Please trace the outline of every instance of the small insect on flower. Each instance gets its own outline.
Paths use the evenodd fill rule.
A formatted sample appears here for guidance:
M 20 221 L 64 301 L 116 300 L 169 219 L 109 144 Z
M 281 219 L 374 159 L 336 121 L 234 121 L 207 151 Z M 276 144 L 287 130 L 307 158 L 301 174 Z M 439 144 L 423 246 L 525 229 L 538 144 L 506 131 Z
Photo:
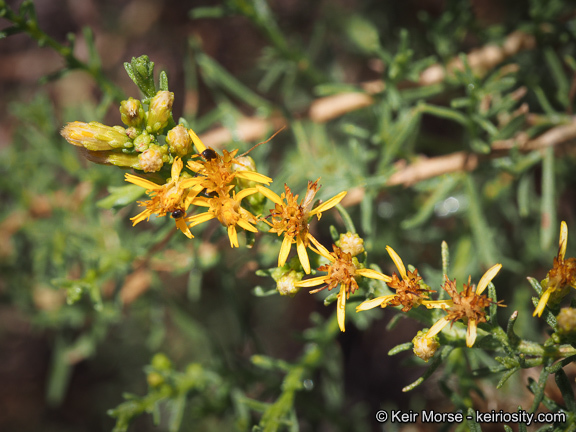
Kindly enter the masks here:
M 178 219 L 186 216 L 186 212 L 184 210 L 180 209 L 177 209 L 173 211 L 171 215 L 173 219 Z
M 207 161 L 210 161 L 216 159 L 218 156 L 214 149 L 208 148 L 205 149 L 205 150 L 201 152 L 202 157 Z

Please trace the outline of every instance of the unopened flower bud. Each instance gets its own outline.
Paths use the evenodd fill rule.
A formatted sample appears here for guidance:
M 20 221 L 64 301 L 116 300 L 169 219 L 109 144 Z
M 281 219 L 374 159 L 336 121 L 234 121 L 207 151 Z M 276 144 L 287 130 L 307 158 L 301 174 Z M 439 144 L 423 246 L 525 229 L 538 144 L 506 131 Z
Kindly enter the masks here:
M 119 126 L 115 127 L 107 126 L 98 122 L 93 122 L 87 123 L 75 121 L 66 125 L 61 131 L 61 135 L 70 143 L 93 151 L 102 151 L 115 149 L 124 147 L 128 148 L 132 144 L 130 139 L 127 135 L 125 129 Z
M 162 167 L 164 163 L 163 158 L 163 153 L 160 146 L 155 145 L 151 145 L 148 149 L 139 155 L 138 158 L 140 166 L 144 172 L 155 172 L 159 171 Z
M 153 136 L 152 136 L 146 132 L 143 132 L 143 133 L 137 136 L 134 141 L 134 146 L 135 150 L 139 152 L 143 152 L 147 150 L 149 147 L 152 142 L 153 144 Z
M 126 129 L 126 133 L 129 138 L 133 140 L 139 136 L 141 132 L 141 131 L 134 127 L 130 127 Z
M 427 333 L 423 331 L 418 331 L 417 335 L 413 338 L 412 342 L 414 346 L 413 351 L 416 356 L 427 362 L 433 357 L 436 351 L 440 346 L 437 336 L 431 337 L 426 336 Z
M 171 360 L 164 354 L 162 353 L 158 353 L 153 356 L 153 357 L 151 361 L 151 366 L 155 369 L 161 371 L 169 370 L 172 368 L 172 364 Z
M 277 289 L 280 295 L 288 295 L 292 297 L 301 289 L 295 286 L 295 283 L 303 279 L 303 273 L 292 270 L 280 277 L 277 281 Z
M 182 157 L 187 155 L 191 148 L 192 144 L 192 140 L 187 129 L 183 125 L 179 125 L 169 131 L 166 138 L 166 142 L 168 143 L 171 153 L 178 156 Z
M 558 329 L 560 333 L 572 333 L 576 332 L 576 308 L 565 307 L 567 308 L 562 308 L 556 318 L 557 319 Z
M 140 101 L 131 97 L 129 99 L 121 102 L 119 110 L 121 114 L 121 118 L 122 122 L 128 126 L 133 127 L 139 127 L 142 123 L 145 117 L 145 112 Z
M 364 252 L 364 248 L 363 244 L 364 240 L 356 233 L 347 232 L 346 234 L 340 234 L 339 244 L 337 244 L 345 253 L 349 253 L 353 256 L 359 255 L 360 253 Z
M 128 167 L 136 169 L 141 169 L 138 157 L 138 155 L 134 154 L 126 154 L 121 152 L 109 151 L 105 151 L 97 152 L 88 150 L 84 150 L 84 157 L 88 160 L 95 163 L 108 165 L 112 165 L 122 167 Z
M 150 101 L 146 126 L 146 130 L 151 133 L 156 133 L 166 127 L 171 116 L 171 112 L 174 99 L 174 95 L 172 92 L 164 91 L 159 91 Z

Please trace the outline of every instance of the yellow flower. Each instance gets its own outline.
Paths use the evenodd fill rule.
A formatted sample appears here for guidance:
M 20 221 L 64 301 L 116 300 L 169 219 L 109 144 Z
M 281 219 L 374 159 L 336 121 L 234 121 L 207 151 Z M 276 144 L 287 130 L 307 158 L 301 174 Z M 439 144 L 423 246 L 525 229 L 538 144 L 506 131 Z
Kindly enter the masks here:
M 566 248 L 567 244 L 568 230 L 566 222 L 562 221 L 561 226 L 559 240 L 559 248 L 557 256 L 554 258 L 553 267 L 548 273 L 546 278 L 543 282 L 543 288 L 546 288 L 542 295 L 532 316 L 541 316 L 545 307 L 549 300 L 557 301 L 566 295 L 570 286 L 576 289 L 576 258 L 571 258 L 565 259 Z
M 234 191 L 231 198 L 229 195 L 223 196 L 218 195 L 212 198 L 198 197 L 193 200 L 191 204 L 210 208 L 207 212 L 202 213 L 192 216 L 186 218 L 185 221 L 189 223 L 190 228 L 215 218 L 219 220 L 223 226 L 227 227 L 228 236 L 230 240 L 231 247 L 239 247 L 236 228 L 236 224 L 247 231 L 257 232 L 257 230 L 252 224 L 257 222 L 257 218 L 248 211 L 240 206 L 240 203 L 243 198 L 258 192 L 255 188 L 242 189 L 237 195 Z
M 269 185 L 272 181 L 272 179 L 264 175 L 249 169 L 245 170 L 235 170 L 234 165 L 244 166 L 242 160 L 235 159 L 238 149 L 231 152 L 224 150 L 222 156 L 218 154 L 213 148 L 207 148 L 193 130 L 189 129 L 188 132 L 198 152 L 198 156 L 202 156 L 202 159 L 194 160 L 190 160 L 187 165 L 193 172 L 197 173 L 196 183 L 201 185 L 209 193 L 216 193 L 222 196 L 227 195 L 229 186 L 237 179 L 252 181 Z
M 332 263 L 319 267 L 318 270 L 329 272 L 326 276 L 316 277 L 294 283 L 295 287 L 311 287 L 324 284 L 327 284 L 320 288 L 310 291 L 311 295 L 327 288 L 330 290 L 340 285 L 340 289 L 337 302 L 337 318 L 339 326 L 343 333 L 345 330 L 345 306 L 350 294 L 355 292 L 358 288 L 357 277 L 364 277 L 386 281 L 390 278 L 374 270 L 360 267 L 358 260 L 349 253 L 344 252 L 341 248 L 333 245 L 333 252 L 329 252 L 314 238 L 310 236 L 310 240 L 314 245 L 319 253 Z
M 308 255 L 306 250 L 311 240 L 314 244 L 318 244 L 309 232 L 309 219 L 315 215 L 320 219 L 323 212 L 333 207 L 341 201 L 347 192 L 342 192 L 313 209 L 312 208 L 315 195 L 319 188 L 318 181 L 313 182 L 309 181 L 306 195 L 299 205 L 298 201 L 298 195 L 293 195 L 289 188 L 285 184 L 285 192 L 280 196 L 268 189 L 258 185 L 256 189 L 275 204 L 275 208 L 270 210 L 272 221 L 263 220 L 271 226 L 270 232 L 280 235 L 285 234 L 281 247 L 278 260 L 278 267 L 282 267 L 286 261 L 293 243 L 296 243 L 297 252 L 301 264 L 305 272 L 309 274 L 311 270 Z
M 125 174 L 125 179 L 129 182 L 147 189 L 146 193 L 151 197 L 150 201 L 139 201 L 138 204 L 146 209 L 136 216 L 132 218 L 133 226 L 144 220 L 148 220 L 153 213 L 164 217 L 167 213 L 171 213 L 175 219 L 176 226 L 189 238 L 193 237 L 184 219 L 187 210 L 191 203 L 202 188 L 193 184 L 193 178 L 181 178 L 180 174 L 183 167 L 183 164 L 180 158 L 175 158 L 171 171 L 171 178 L 165 185 L 159 185 L 149 180 L 130 174 Z
M 430 328 L 425 337 L 431 338 L 438 334 L 449 322 L 454 322 L 461 319 L 468 319 L 466 341 L 467 347 L 472 347 L 475 341 L 477 333 L 477 326 L 479 323 L 486 322 L 486 314 L 484 309 L 494 302 L 485 295 L 481 295 L 491 281 L 498 273 L 503 266 L 500 264 L 496 264 L 487 271 L 482 277 L 475 291 L 469 276 L 468 284 L 464 284 L 463 291 L 459 293 L 456 288 L 456 281 L 450 281 L 445 274 L 445 283 L 443 287 L 451 297 L 452 300 L 423 301 L 424 305 L 429 308 L 443 308 L 448 314 L 440 319 Z M 497 306 L 505 306 L 498 302 Z
M 401 279 L 395 273 L 385 281 L 389 287 L 396 290 L 396 294 L 387 295 L 368 300 L 359 305 L 356 309 L 357 312 L 371 309 L 380 306 L 383 308 L 387 306 L 402 306 L 402 311 L 407 312 L 413 307 L 417 307 L 429 298 L 429 294 L 435 291 L 422 287 L 421 282 L 422 278 L 418 274 L 417 268 L 412 272 L 407 272 L 402 260 L 394 250 L 389 246 L 385 247 L 400 273 Z

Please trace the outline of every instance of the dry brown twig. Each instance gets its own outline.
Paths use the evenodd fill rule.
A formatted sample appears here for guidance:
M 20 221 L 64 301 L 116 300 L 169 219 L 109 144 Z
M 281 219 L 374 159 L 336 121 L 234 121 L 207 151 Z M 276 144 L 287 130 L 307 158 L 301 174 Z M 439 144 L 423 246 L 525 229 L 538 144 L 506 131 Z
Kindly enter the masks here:
M 389 177 L 386 186 L 404 185 L 409 186 L 420 181 L 445 174 L 464 171 L 473 171 L 483 157 L 469 152 L 457 152 L 452 154 L 429 158 L 423 158 L 413 163 L 401 167 Z M 326 122 L 352 111 L 369 106 L 375 102 L 372 96 L 385 90 L 385 83 L 379 80 L 361 83 L 364 92 L 350 92 L 316 99 L 311 105 L 308 114 L 311 120 L 319 123 Z M 479 75 L 484 75 L 508 58 L 523 50 L 533 49 L 536 43 L 534 37 L 521 31 L 517 31 L 510 34 L 501 46 L 491 44 L 472 51 L 467 56 L 467 61 L 471 69 Z M 511 139 L 493 142 L 494 151 L 508 150 L 517 146 L 523 153 L 576 140 L 576 122 L 565 125 L 561 125 L 549 130 L 533 140 L 529 140 L 527 135 L 522 132 Z M 276 115 L 272 120 L 250 117 L 243 118 L 237 123 L 236 138 L 246 141 L 261 139 L 270 129 L 270 122 L 275 129 L 287 121 L 281 117 Z M 421 73 L 417 86 L 428 86 L 442 82 L 457 69 L 462 70 L 464 66 L 460 58 L 455 58 L 446 65 L 436 64 L 429 67 Z M 235 138 L 228 129 L 220 127 L 199 136 L 206 145 L 217 148 Z M 532 121 L 524 104 L 510 116 L 526 115 L 528 124 Z M 522 87 L 516 91 L 518 99 L 525 94 L 526 89 Z M 356 199 L 363 195 L 362 188 L 358 188 Z

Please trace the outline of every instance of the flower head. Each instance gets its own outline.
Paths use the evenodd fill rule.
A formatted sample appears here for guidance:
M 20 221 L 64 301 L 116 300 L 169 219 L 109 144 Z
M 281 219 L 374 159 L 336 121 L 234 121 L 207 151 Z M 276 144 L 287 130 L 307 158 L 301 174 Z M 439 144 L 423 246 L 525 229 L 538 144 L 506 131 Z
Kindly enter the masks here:
M 413 338 L 412 342 L 414 346 L 413 351 L 416 356 L 427 362 L 433 357 L 440 345 L 436 336 L 428 337 L 424 331 L 418 331 L 417 335 Z
M 387 276 L 386 284 L 391 288 L 396 290 L 396 294 L 387 295 L 368 300 L 359 305 L 356 310 L 357 312 L 371 309 L 378 306 L 384 307 L 389 306 L 402 306 L 402 311 L 406 312 L 413 308 L 418 306 L 429 298 L 429 294 L 436 291 L 431 290 L 421 283 L 422 279 L 418 274 L 418 270 L 411 271 L 407 271 L 401 259 L 395 251 L 388 245 L 386 249 L 394 262 L 400 274 L 401 280 L 395 272 L 391 277 Z
M 207 212 L 188 217 L 184 220 L 189 224 L 190 228 L 214 218 L 218 219 L 222 225 L 226 227 L 230 241 L 231 247 L 239 247 L 236 225 L 248 231 L 257 232 L 257 230 L 252 224 L 257 223 L 257 218 L 247 210 L 240 205 L 242 199 L 250 195 L 259 192 L 254 188 L 248 188 L 241 191 L 237 194 L 233 191 L 231 197 L 227 194 L 223 196 L 217 195 L 211 198 L 197 197 L 192 201 L 192 204 L 210 208 Z
M 293 243 L 296 243 L 298 257 L 305 272 L 309 274 L 311 270 L 308 255 L 306 249 L 312 240 L 314 244 L 318 243 L 309 232 L 309 219 L 315 215 L 320 219 L 323 212 L 333 207 L 341 201 L 347 192 L 342 192 L 313 209 L 313 204 L 315 195 L 319 189 L 318 180 L 314 182 L 309 181 L 306 195 L 299 204 L 298 195 L 294 195 L 286 184 L 285 192 L 280 196 L 268 189 L 258 185 L 257 189 L 275 204 L 275 208 L 270 210 L 271 216 L 271 222 L 265 220 L 271 227 L 270 232 L 284 236 L 278 259 L 278 267 L 282 267 L 286 261 Z
M 337 304 L 337 313 L 338 323 L 341 331 L 345 332 L 345 306 L 350 294 L 355 292 L 358 288 L 357 278 L 364 277 L 386 281 L 389 277 L 371 269 L 363 268 L 357 260 L 337 246 L 333 245 L 333 252 L 330 252 L 312 237 L 310 239 L 320 254 L 329 260 L 330 264 L 324 265 L 318 268 L 318 270 L 328 272 L 326 276 L 316 277 L 294 283 L 298 287 L 311 287 L 326 284 L 320 288 L 310 291 L 310 293 L 316 293 L 325 289 L 331 290 L 340 285 Z
M 450 281 L 446 275 L 443 287 L 451 297 L 451 300 L 424 301 L 423 304 L 429 308 L 443 308 L 448 314 L 435 323 L 426 334 L 426 337 L 433 337 L 441 331 L 449 322 L 453 323 L 458 320 L 467 320 L 468 323 L 467 328 L 466 343 L 468 347 L 473 346 L 477 333 L 477 325 L 486 321 L 486 315 L 485 308 L 495 302 L 482 293 L 500 270 L 502 266 L 501 264 L 496 264 L 487 271 L 482 277 L 476 289 L 474 291 L 475 286 L 471 284 L 471 278 L 468 279 L 468 284 L 464 284 L 462 292 L 458 292 L 456 288 L 456 280 Z M 498 301 L 498 306 L 505 306 Z
M 193 237 L 184 219 L 187 210 L 193 200 L 202 188 L 193 185 L 190 178 L 181 177 L 180 174 L 183 167 L 182 161 L 176 157 L 172 166 L 171 177 L 167 183 L 163 185 L 159 185 L 149 180 L 130 174 L 125 175 L 126 182 L 127 181 L 147 189 L 146 193 L 150 196 L 150 200 L 137 202 L 142 207 L 146 207 L 146 209 L 136 216 L 131 219 L 135 225 L 145 219 L 148 220 L 153 213 L 159 216 L 165 216 L 168 212 L 175 216 L 176 226 L 189 238 Z
M 548 273 L 546 278 L 542 283 L 546 288 L 542 295 L 532 316 L 541 316 L 548 301 L 558 301 L 566 295 L 569 287 L 576 288 L 576 258 L 571 258 L 565 259 L 568 233 L 566 222 L 562 221 L 561 226 L 559 240 L 559 248 L 558 253 L 553 262 L 553 267 Z

